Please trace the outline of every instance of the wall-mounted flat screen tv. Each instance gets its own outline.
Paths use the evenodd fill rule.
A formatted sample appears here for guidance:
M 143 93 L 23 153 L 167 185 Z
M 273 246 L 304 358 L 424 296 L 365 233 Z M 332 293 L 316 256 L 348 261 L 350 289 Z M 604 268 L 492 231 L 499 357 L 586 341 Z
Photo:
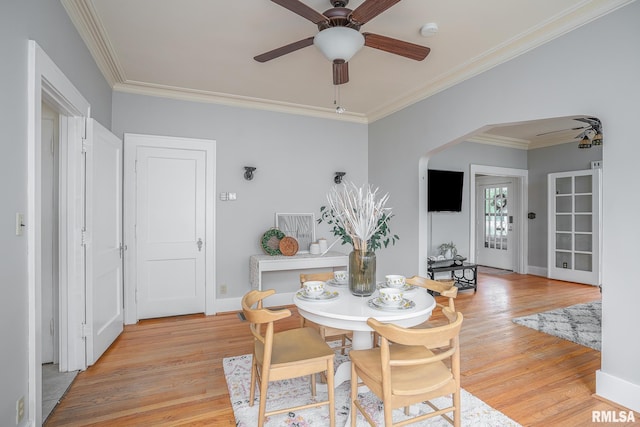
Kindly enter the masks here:
M 428 212 L 461 212 L 464 172 L 458 171 L 438 170 L 428 169 Z

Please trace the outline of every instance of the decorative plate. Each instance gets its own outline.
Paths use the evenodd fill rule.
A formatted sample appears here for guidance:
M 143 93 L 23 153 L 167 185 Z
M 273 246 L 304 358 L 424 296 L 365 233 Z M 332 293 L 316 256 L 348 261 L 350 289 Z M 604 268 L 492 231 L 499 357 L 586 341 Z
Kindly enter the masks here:
M 281 239 L 279 243 L 279 249 L 282 254 L 286 256 L 291 256 L 295 255 L 298 251 L 299 246 L 297 241 L 294 237 L 286 236 Z
M 412 290 L 416 289 L 416 286 L 406 283 L 401 287 L 395 289 L 399 289 L 404 292 L 412 291 Z M 379 285 L 379 288 L 394 288 L 387 285 L 386 282 L 384 282 Z
M 329 279 L 331 280 L 326 281 L 327 285 L 333 286 L 336 287 L 343 287 L 348 286 L 349 281 L 340 282 L 334 279 Z
M 338 297 L 339 293 L 336 291 L 330 291 L 326 290 L 318 296 L 314 297 L 306 295 L 305 290 L 301 290 L 296 293 L 296 297 L 303 300 L 310 301 L 327 301 L 332 300 Z
M 286 235 L 280 230 L 276 228 L 271 228 L 264 233 L 261 239 L 261 245 L 266 254 L 274 256 L 282 254 L 279 247 L 280 242 Z
M 385 304 L 381 301 L 380 297 L 376 297 L 368 300 L 368 306 L 375 309 L 387 311 L 397 311 L 410 309 L 415 307 L 415 303 L 414 301 L 403 298 L 402 303 L 398 306 L 390 306 Z

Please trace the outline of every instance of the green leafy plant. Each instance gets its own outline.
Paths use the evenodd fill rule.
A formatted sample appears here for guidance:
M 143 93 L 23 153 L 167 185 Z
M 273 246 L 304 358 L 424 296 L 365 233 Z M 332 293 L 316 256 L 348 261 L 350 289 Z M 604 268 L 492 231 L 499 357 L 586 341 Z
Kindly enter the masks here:
M 377 189 L 373 190 L 367 185 L 359 188 L 349 183 L 344 183 L 339 187 L 334 187 L 333 191 L 327 195 L 329 206 L 321 206 L 320 211 L 320 216 L 317 221 L 319 224 L 324 222 L 329 225 L 334 236 L 340 238 L 343 244 L 351 244 L 355 249 L 365 251 L 370 250 L 374 251 L 390 244 L 394 245 L 399 238 L 396 234 L 392 234 L 389 223 L 393 215 L 390 208 L 384 207 L 388 198 L 388 194 L 376 200 Z
M 457 254 L 457 250 L 456 246 L 452 240 L 451 242 L 440 244 L 439 249 L 440 253 L 443 255 L 449 250 L 451 250 L 451 255 L 454 256 Z

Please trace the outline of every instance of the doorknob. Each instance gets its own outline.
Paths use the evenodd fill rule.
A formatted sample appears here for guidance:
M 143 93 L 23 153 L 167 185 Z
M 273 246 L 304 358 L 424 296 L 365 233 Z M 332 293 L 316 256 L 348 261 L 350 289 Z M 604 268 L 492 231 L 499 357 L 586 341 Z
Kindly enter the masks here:
M 202 249 L 203 243 L 203 241 L 200 237 L 197 242 L 198 250 L 199 251 L 203 250 Z

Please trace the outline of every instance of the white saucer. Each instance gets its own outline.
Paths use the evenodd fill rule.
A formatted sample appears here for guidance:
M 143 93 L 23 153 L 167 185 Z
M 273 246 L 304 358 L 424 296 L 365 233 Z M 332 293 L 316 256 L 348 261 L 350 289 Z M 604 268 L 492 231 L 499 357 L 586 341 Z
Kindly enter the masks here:
M 413 290 L 417 288 L 416 286 L 406 283 L 401 287 L 396 288 L 390 286 L 385 282 L 381 283 L 380 283 L 379 287 L 382 288 L 398 289 L 404 292 L 412 291 Z
M 348 280 L 343 282 L 338 281 L 335 279 L 331 279 L 327 281 L 326 280 L 326 284 L 331 286 L 338 287 L 343 287 L 348 286 Z
M 401 304 L 397 306 L 391 306 L 387 305 L 382 302 L 380 297 L 376 297 L 368 300 L 368 306 L 376 309 L 388 311 L 397 311 L 410 309 L 415 307 L 415 302 L 411 300 L 404 298 L 403 299 Z
M 338 297 L 339 293 L 336 291 L 330 291 L 326 290 L 321 294 L 317 296 L 307 296 L 304 290 L 301 290 L 296 293 L 296 297 L 308 301 L 325 301 L 332 300 Z

